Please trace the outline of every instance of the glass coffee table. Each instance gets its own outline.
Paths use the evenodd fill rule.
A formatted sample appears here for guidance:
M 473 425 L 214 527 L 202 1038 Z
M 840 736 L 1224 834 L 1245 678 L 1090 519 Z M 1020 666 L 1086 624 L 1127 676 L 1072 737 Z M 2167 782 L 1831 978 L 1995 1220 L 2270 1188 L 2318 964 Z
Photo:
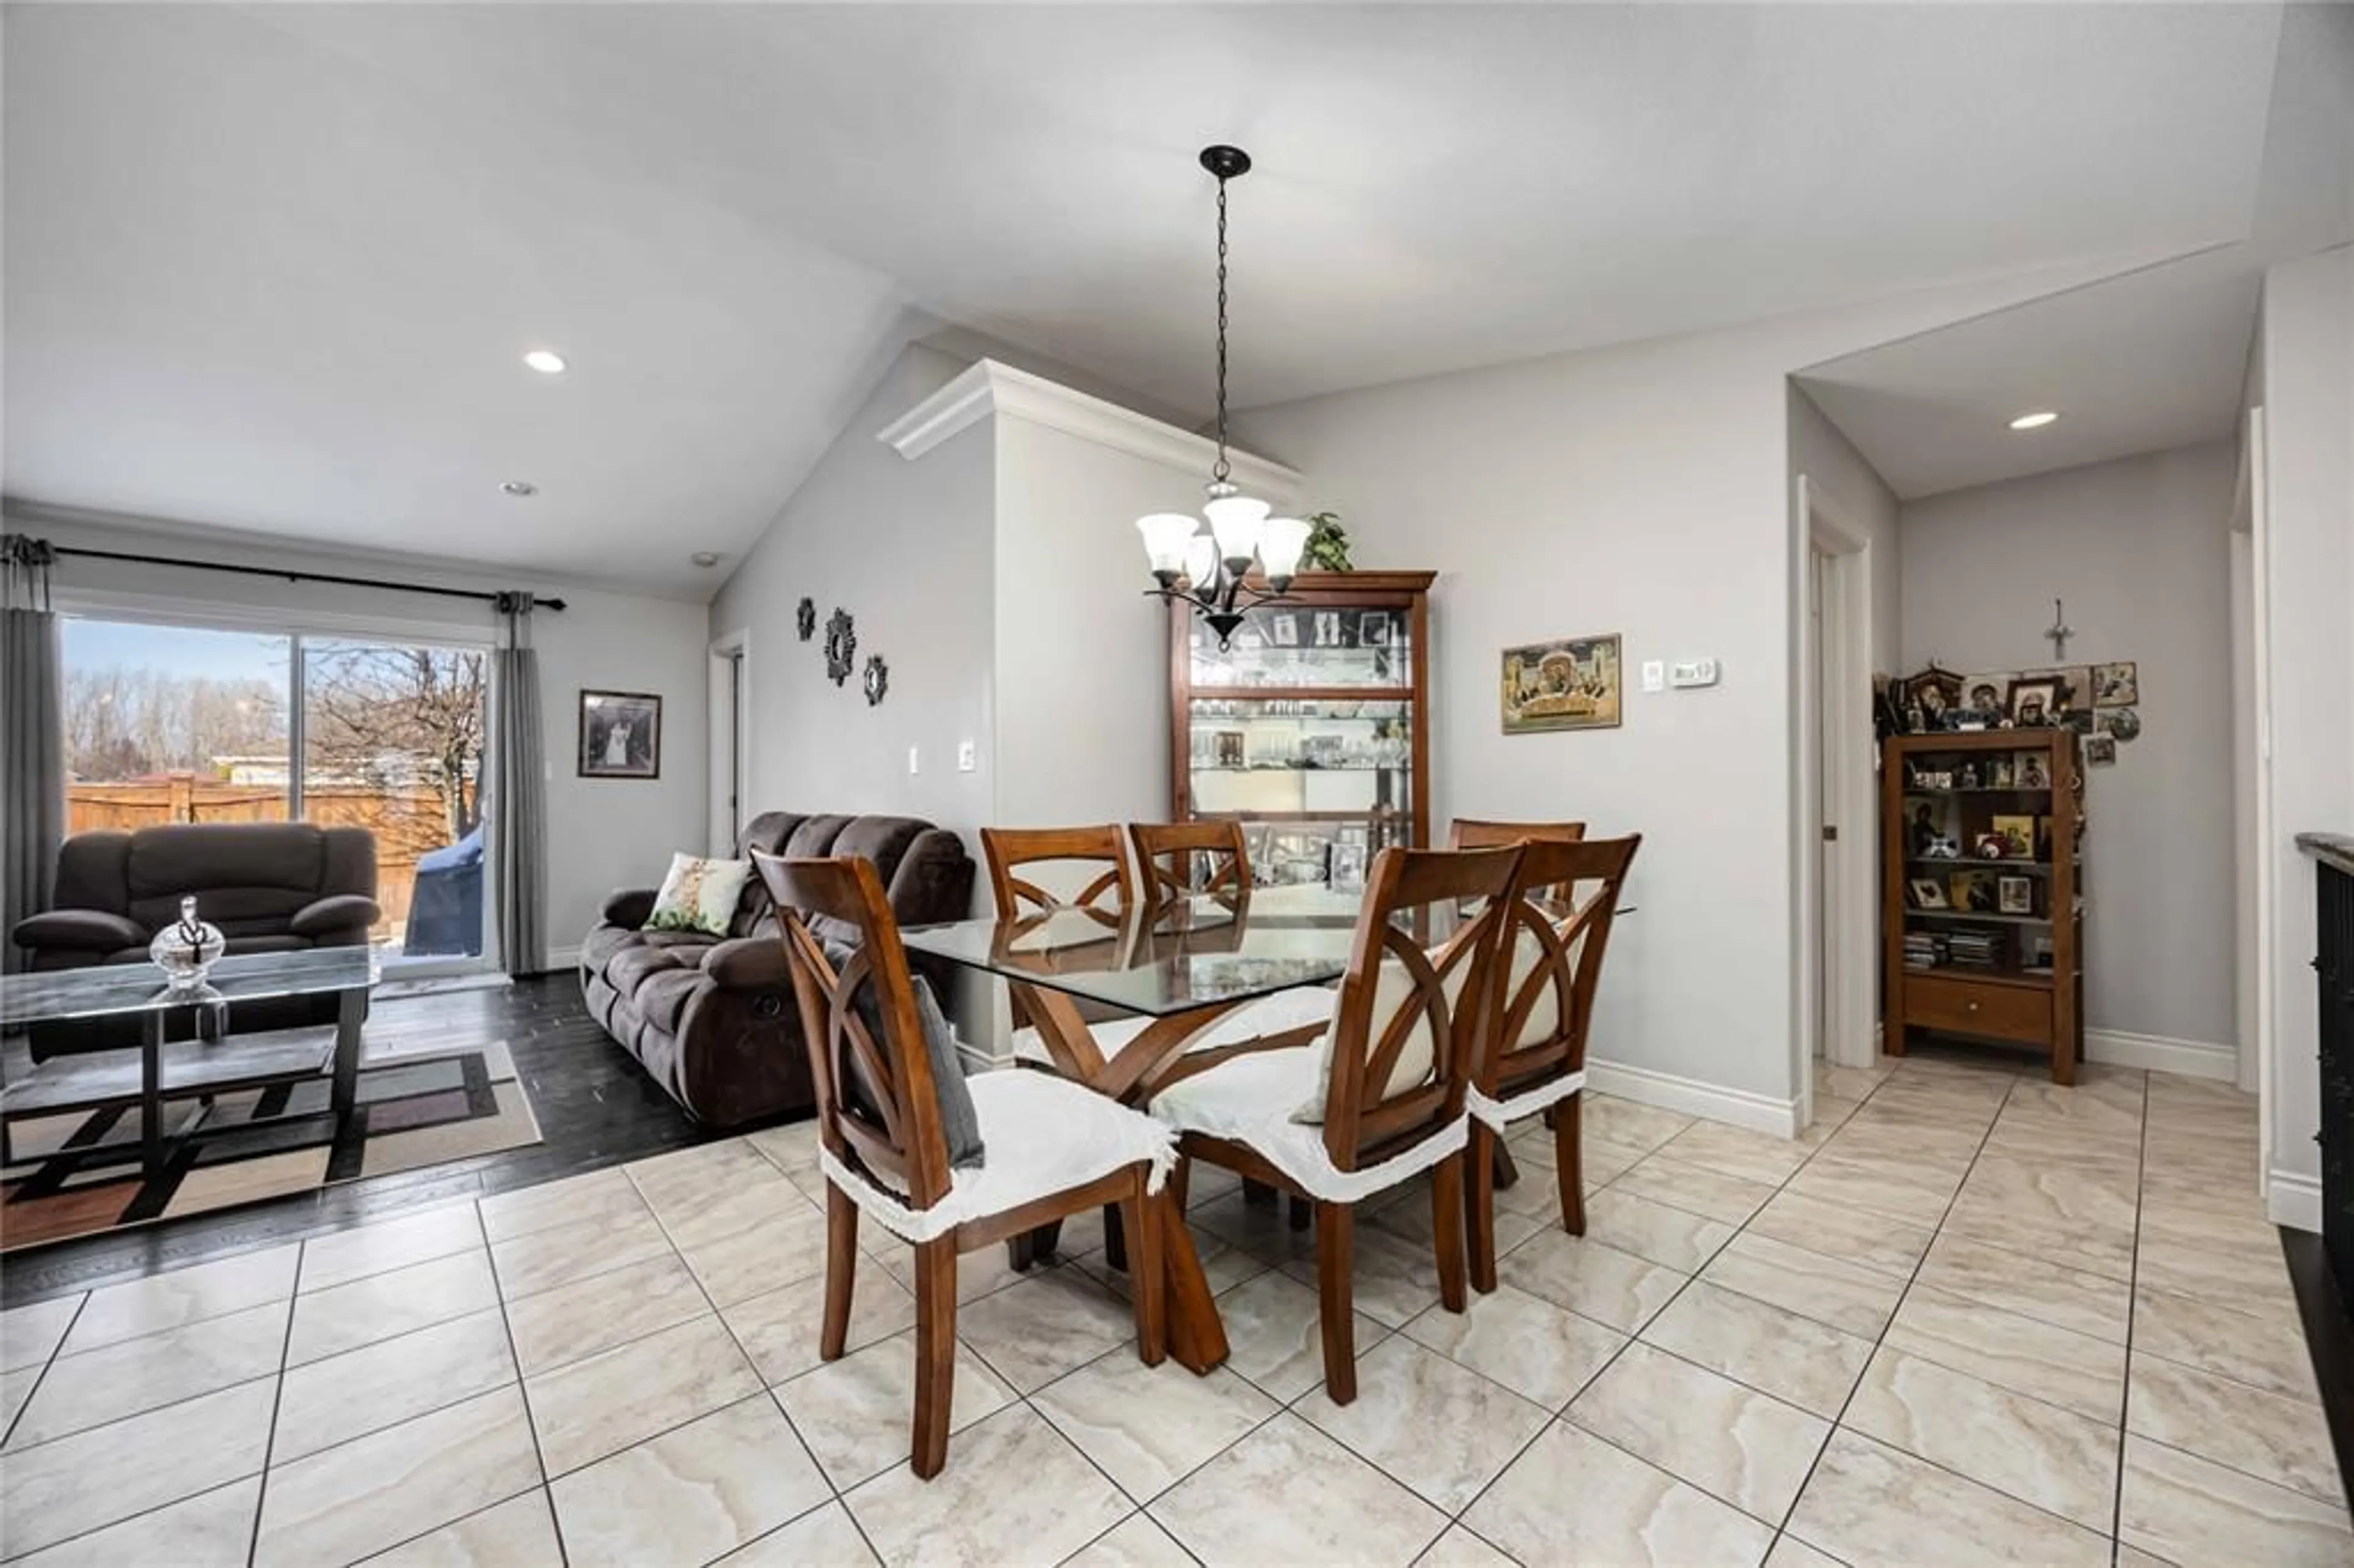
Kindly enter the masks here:
M 0 1123 L 75 1110 L 138 1106 L 142 1117 L 139 1158 L 147 1177 L 156 1176 L 174 1146 L 204 1134 L 203 1113 L 166 1138 L 164 1103 L 331 1076 L 331 1110 L 341 1127 L 354 1108 L 366 999 L 381 974 L 376 949 L 363 946 L 231 956 L 217 960 L 196 991 L 172 991 L 159 969 L 145 963 L 0 975 L 0 1034 L 15 1034 L 35 1024 L 136 1016 L 143 1031 L 140 1046 L 59 1054 L 15 1073 L 0 1094 Z M 231 1032 L 225 1027 L 228 1008 L 236 1002 L 307 995 L 334 995 L 337 999 L 335 1023 L 259 1032 Z

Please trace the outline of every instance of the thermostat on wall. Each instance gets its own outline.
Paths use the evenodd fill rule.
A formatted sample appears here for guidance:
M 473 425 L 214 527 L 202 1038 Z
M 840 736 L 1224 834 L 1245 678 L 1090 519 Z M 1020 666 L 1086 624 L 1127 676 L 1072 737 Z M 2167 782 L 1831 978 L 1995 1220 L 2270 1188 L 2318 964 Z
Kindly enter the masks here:
M 1711 657 L 1697 660 L 1674 662 L 1670 670 L 1670 683 L 1673 688 L 1683 689 L 1712 686 L 1719 681 L 1718 662 Z

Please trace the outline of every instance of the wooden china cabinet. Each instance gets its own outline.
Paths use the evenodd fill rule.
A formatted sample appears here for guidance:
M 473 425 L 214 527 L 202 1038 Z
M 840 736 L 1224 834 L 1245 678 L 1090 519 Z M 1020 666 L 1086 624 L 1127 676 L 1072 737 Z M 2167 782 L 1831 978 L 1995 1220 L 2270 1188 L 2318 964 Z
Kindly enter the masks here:
M 2035 1047 L 2048 1054 L 2054 1081 L 2073 1085 L 2083 1051 L 2084 881 L 2083 869 L 2084 779 L 2079 736 L 2072 729 L 2055 727 L 1894 736 L 1883 746 L 1883 958 L 1886 976 L 1883 1049 L 1902 1056 L 1914 1030 Z
M 1172 604 L 1171 620 L 1172 808 L 1173 820 L 1234 819 L 1242 821 L 1255 878 L 1261 885 L 1333 882 L 1359 887 L 1373 855 L 1385 846 L 1429 846 L 1427 599 L 1432 572 L 1370 570 L 1299 575 L 1283 598 L 1251 609 L 1225 648 L 1186 603 Z

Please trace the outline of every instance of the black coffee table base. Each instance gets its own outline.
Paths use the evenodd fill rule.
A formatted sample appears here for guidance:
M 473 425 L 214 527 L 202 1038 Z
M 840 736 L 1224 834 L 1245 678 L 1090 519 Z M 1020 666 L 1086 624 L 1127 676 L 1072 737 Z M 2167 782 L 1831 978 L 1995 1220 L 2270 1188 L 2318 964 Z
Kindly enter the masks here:
M 0 1113 L 7 1121 L 73 1110 L 138 1105 L 142 1117 L 141 1165 L 150 1180 L 160 1174 L 175 1146 L 204 1133 L 202 1118 L 167 1136 L 164 1114 L 164 1102 L 212 1097 L 239 1090 L 313 1080 L 324 1073 L 331 1076 L 331 1110 L 341 1128 L 355 1109 L 366 991 L 355 989 L 340 992 L 336 1024 L 228 1035 L 214 1040 L 166 1041 L 173 1018 L 211 1004 L 198 1002 L 145 1012 L 141 1047 L 59 1056 L 38 1065 L 28 1077 L 8 1086 Z

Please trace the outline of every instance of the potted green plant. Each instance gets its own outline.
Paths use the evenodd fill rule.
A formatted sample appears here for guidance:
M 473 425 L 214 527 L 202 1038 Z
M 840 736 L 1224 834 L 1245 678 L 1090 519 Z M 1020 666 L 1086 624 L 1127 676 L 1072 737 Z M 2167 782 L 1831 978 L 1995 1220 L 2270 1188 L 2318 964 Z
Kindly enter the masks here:
M 1302 553 L 1302 566 L 1310 569 L 1335 572 L 1352 571 L 1350 542 L 1336 513 L 1326 511 L 1308 514 L 1305 519 L 1310 525 L 1310 531 Z

